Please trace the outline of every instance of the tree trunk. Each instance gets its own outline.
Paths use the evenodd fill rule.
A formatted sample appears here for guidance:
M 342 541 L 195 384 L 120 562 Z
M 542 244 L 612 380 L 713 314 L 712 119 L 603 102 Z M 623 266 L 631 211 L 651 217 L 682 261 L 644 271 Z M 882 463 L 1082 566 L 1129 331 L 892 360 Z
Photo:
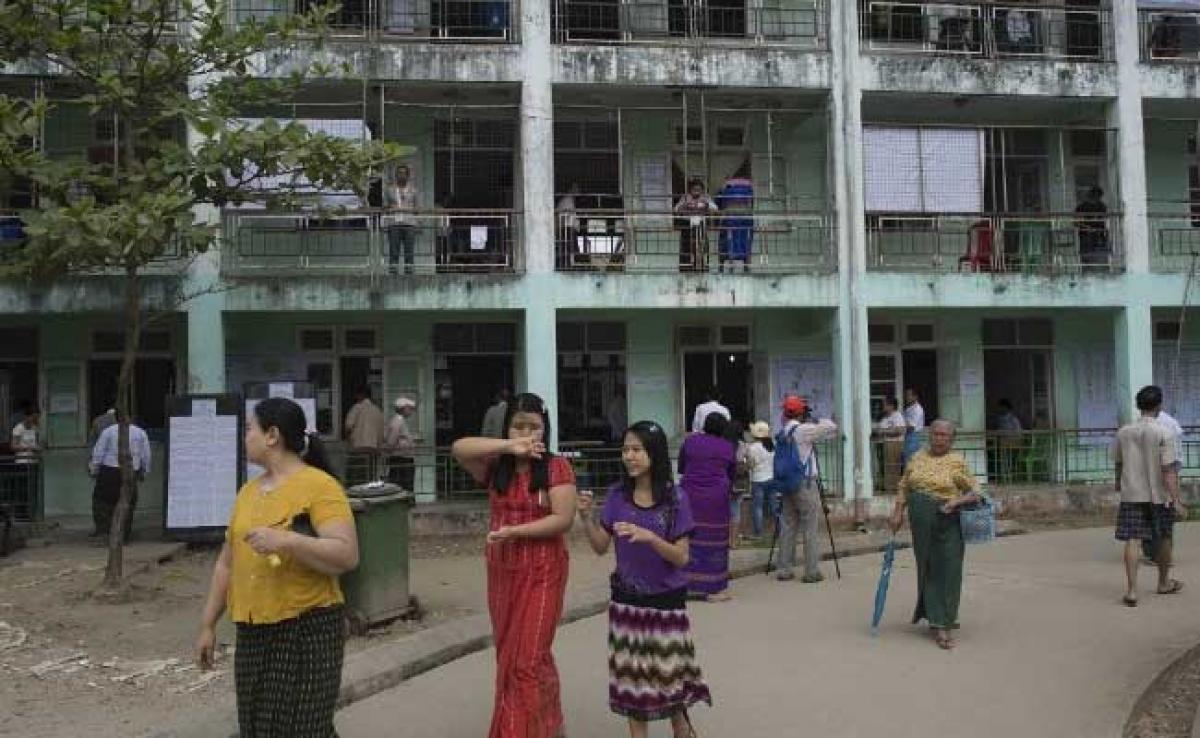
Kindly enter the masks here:
M 125 271 L 124 348 L 117 389 L 118 439 L 118 461 L 121 480 L 120 496 L 113 515 L 109 535 L 107 563 L 103 583 L 104 587 L 111 590 L 120 589 L 123 577 L 123 552 L 125 524 L 131 513 L 130 509 L 137 482 L 131 450 L 129 427 L 132 416 L 131 411 L 132 384 L 141 331 L 140 285 L 137 266 L 127 266 Z

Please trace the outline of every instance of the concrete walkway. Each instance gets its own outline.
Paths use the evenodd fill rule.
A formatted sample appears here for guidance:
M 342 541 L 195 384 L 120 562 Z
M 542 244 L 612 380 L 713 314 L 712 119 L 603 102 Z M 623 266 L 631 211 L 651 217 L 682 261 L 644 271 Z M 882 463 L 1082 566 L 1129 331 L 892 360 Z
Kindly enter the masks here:
M 908 625 L 915 588 L 910 552 L 899 554 L 882 634 L 872 638 L 868 627 L 880 556 L 865 556 L 843 562 L 844 579 L 814 587 L 756 577 L 736 582 L 734 603 L 692 605 L 699 656 L 718 703 L 694 712 L 701 736 L 769 737 L 782 735 L 871 736 L 1119 736 L 1127 715 L 1143 689 L 1177 656 L 1200 641 L 1200 556 L 1200 524 L 1178 529 L 1178 576 L 1193 585 L 1177 596 L 1154 597 L 1152 569 L 1143 569 L 1143 603 L 1136 609 L 1122 607 L 1120 549 L 1108 529 L 1021 536 L 969 550 L 959 649 L 947 654 L 935 648 L 924 631 Z M 342 738 L 397 736 L 405 738 L 474 738 L 486 735 L 490 709 L 494 652 L 487 650 L 452 663 L 350 707 L 338 715 Z M 560 629 L 557 645 L 568 731 L 573 738 L 623 735 L 623 723 L 606 710 L 605 621 L 599 616 Z M 663 725 L 655 735 L 669 734 Z

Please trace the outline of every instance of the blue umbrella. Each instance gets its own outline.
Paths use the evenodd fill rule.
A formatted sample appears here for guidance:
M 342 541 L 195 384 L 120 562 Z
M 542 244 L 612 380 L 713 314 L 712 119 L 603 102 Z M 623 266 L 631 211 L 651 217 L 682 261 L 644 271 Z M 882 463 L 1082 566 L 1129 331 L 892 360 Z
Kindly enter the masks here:
M 878 627 L 883 615 L 895 556 L 895 541 L 894 536 L 887 544 L 885 549 L 880 576 L 876 591 L 872 621 L 872 633 L 878 635 Z

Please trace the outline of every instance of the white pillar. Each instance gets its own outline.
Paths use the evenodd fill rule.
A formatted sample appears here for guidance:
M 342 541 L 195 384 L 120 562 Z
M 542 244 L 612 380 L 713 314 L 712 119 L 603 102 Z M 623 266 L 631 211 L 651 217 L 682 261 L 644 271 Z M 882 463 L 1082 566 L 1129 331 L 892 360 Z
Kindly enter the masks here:
M 1117 203 L 1111 193 L 1106 193 L 1110 209 L 1119 208 L 1123 215 L 1121 231 L 1127 272 L 1142 273 L 1149 271 L 1150 256 L 1146 198 L 1147 192 L 1140 70 L 1141 39 L 1136 3 L 1131 0 L 1115 2 L 1112 12 L 1119 86 L 1117 99 L 1110 113 L 1110 126 L 1116 126 L 1117 149 L 1116 156 L 1120 182 L 1120 199 Z
M 557 401 L 557 343 L 556 314 L 552 306 L 544 305 L 528 305 L 524 314 L 524 390 L 539 395 L 546 404 L 548 414 L 552 421 L 550 434 L 546 441 L 550 449 L 556 449 L 559 431 Z
M 521 91 L 520 121 L 522 200 L 524 229 L 521 240 L 524 247 L 526 268 L 529 273 L 552 272 L 554 268 L 553 169 L 553 94 L 551 77 L 552 53 L 549 0 L 520 3 L 521 13 L 522 64 L 523 80 Z
M 1117 385 L 1116 397 L 1120 405 L 1120 419 L 1122 423 L 1131 422 L 1137 416 L 1134 407 L 1134 396 L 1140 388 L 1153 383 L 1153 341 L 1151 308 L 1144 304 L 1131 304 L 1119 310 L 1115 320 L 1115 352 Z

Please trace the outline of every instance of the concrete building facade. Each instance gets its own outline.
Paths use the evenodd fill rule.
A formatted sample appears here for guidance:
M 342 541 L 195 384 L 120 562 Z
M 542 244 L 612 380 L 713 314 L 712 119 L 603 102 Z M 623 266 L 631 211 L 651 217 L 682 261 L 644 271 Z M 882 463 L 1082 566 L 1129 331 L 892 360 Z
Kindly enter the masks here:
M 536 391 L 550 402 L 559 446 L 579 450 L 583 466 L 611 464 L 617 429 L 629 420 L 654 419 L 679 441 L 705 388 L 716 384 L 739 419 L 777 421 L 781 394 L 799 390 L 843 427 L 826 472 L 841 495 L 867 500 L 884 492 L 881 446 L 871 436 L 883 397 L 919 389 L 928 413 L 958 421 L 980 477 L 1002 484 L 1015 468 L 1027 482 L 1100 481 L 1105 434 L 1131 415 L 1135 388 L 1157 380 L 1185 425 L 1200 424 L 1189 377 L 1200 356 L 1200 335 L 1186 318 L 1200 238 L 1200 56 L 1191 39 L 1198 13 L 1135 0 L 1017 4 L 814 0 L 630 3 L 613 0 L 394 0 L 343 5 L 335 37 L 320 54 L 353 70 L 348 78 L 316 85 L 292 106 L 267 113 L 403 144 L 415 207 L 400 218 L 369 200 L 339 215 L 240 208 L 221 213 L 222 248 L 188 266 L 185 286 L 218 286 L 154 329 L 139 365 L 139 413 L 161 426 L 161 397 L 172 392 L 242 392 L 251 383 L 306 382 L 317 399 L 319 431 L 337 441 L 353 388 L 368 385 L 386 408 L 401 393 L 419 402 L 413 424 L 424 441 L 416 490 L 424 500 L 446 499 L 462 487 L 443 451 L 454 437 L 475 432 L 497 389 Z M 46 515 L 86 514 L 89 490 L 83 471 L 88 423 L 108 403 L 120 286 L 99 275 L 41 289 L 0 286 L 0 367 L 10 405 L 36 395 L 47 410 Z M 97 125 L 65 104 L 57 106 L 41 144 L 77 156 L 96 146 Z M 1006 399 L 1029 433 L 1005 455 L 993 416 Z M 675 208 L 695 179 L 721 206 L 702 218 Z M 11 73 L 0 84 L 36 94 L 54 82 Z M 139 513 L 160 515 L 161 484 L 151 479 Z M 236 13 L 288 12 L 285 7 L 237 7 Z M 176 278 L 164 276 L 154 289 L 177 290 Z M 287 73 L 289 61 L 272 60 L 269 73 Z

